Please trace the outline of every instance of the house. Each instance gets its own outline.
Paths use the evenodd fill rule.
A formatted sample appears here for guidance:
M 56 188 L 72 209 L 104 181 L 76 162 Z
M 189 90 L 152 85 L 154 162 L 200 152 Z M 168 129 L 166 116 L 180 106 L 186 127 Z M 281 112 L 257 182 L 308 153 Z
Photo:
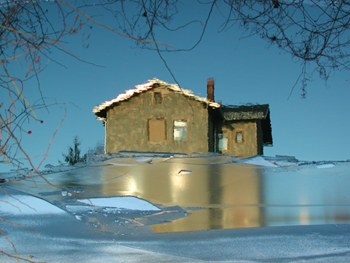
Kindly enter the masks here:
M 272 140 L 269 105 L 235 106 L 226 106 L 214 101 L 214 79 L 208 79 L 207 86 L 207 98 L 196 96 L 192 91 L 183 89 L 175 84 L 170 84 L 157 79 L 152 79 L 146 83 L 137 85 L 132 89 L 128 90 L 109 101 L 104 102 L 92 109 L 97 118 L 104 123 L 105 131 L 105 153 L 112 153 L 120 151 L 162 152 L 195 153 L 221 152 L 221 153 L 239 156 L 251 156 L 263 154 L 263 145 L 272 145 Z
M 263 155 L 263 146 L 272 146 L 272 136 L 270 116 L 269 105 L 265 104 L 262 105 L 227 106 L 223 105 L 222 104 L 221 111 L 222 120 L 220 126 L 221 128 L 218 134 L 219 140 L 218 147 L 218 151 L 224 153 L 239 156 L 246 156 Z

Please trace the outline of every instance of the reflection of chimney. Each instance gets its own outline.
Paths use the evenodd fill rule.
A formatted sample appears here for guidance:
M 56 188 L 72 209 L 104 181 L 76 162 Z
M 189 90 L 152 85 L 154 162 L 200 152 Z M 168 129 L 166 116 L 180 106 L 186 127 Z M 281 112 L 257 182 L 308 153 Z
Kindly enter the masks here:
M 215 101 L 214 100 L 214 79 L 212 78 L 208 78 L 207 83 L 207 99 L 211 102 Z

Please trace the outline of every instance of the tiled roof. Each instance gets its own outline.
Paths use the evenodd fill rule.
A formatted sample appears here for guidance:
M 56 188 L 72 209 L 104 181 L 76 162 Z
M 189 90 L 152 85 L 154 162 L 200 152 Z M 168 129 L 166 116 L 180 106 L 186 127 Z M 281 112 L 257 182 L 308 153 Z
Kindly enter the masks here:
M 232 106 L 222 106 L 222 112 L 224 119 L 228 121 L 241 120 L 250 120 L 263 119 L 267 118 L 269 111 L 269 105 L 267 104 L 263 104 L 259 105 L 254 105 Z
M 145 83 L 137 85 L 133 88 L 125 91 L 124 93 L 120 94 L 115 98 L 111 100 L 104 102 L 97 106 L 93 108 L 93 111 L 99 120 L 105 120 L 106 111 L 108 108 L 116 104 L 129 99 L 135 95 L 145 92 L 152 89 L 156 87 L 163 87 L 182 94 L 187 97 L 191 98 L 197 101 L 202 102 L 213 108 L 219 108 L 222 106 L 218 103 L 209 101 L 208 99 L 194 95 L 192 91 L 190 90 L 180 88 L 177 84 L 170 84 L 166 82 L 162 81 L 158 79 L 152 79 Z

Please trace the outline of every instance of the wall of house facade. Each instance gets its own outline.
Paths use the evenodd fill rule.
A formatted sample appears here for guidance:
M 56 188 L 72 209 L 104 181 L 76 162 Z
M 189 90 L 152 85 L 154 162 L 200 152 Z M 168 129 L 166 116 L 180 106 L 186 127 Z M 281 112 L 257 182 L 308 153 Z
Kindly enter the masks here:
M 261 132 L 261 125 L 256 121 L 249 122 L 236 122 L 223 125 L 222 132 L 227 139 L 227 150 L 223 151 L 223 153 L 242 157 L 253 156 L 262 154 L 263 147 L 261 141 L 260 143 L 262 137 Z
M 106 152 L 111 153 L 125 150 L 132 151 L 175 152 L 187 153 L 200 152 L 208 152 L 208 109 L 206 104 L 191 99 L 180 93 L 176 93 L 165 88 L 155 88 L 151 90 L 134 96 L 128 100 L 120 103 L 107 111 L 106 134 Z

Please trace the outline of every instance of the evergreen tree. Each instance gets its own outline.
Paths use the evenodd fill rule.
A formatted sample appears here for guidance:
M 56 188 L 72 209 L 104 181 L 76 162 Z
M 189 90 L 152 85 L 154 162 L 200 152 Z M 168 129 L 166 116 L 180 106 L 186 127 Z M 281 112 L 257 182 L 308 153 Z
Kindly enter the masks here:
M 75 136 L 73 140 L 73 146 L 68 147 L 68 153 L 63 155 L 64 159 L 64 161 L 70 165 L 75 165 L 73 164 L 79 163 L 86 162 L 86 155 L 81 156 L 80 144 L 81 144 L 77 136 Z

